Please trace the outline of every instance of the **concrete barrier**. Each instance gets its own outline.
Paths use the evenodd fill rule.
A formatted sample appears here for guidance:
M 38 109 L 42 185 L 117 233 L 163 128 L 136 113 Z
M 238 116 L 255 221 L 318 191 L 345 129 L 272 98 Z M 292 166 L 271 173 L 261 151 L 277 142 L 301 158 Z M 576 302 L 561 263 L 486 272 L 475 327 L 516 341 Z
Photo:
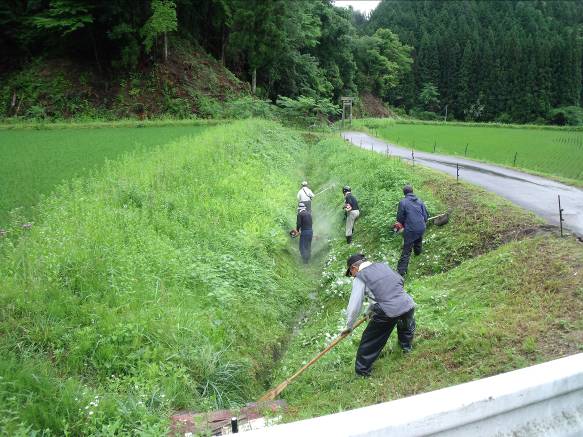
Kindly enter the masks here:
M 465 436 L 583 436 L 583 353 L 487 378 L 410 397 L 335 414 L 271 427 L 260 430 L 243 433 L 246 437 L 263 436 L 282 436 L 297 437 L 320 436 L 417 436 L 430 435 Z

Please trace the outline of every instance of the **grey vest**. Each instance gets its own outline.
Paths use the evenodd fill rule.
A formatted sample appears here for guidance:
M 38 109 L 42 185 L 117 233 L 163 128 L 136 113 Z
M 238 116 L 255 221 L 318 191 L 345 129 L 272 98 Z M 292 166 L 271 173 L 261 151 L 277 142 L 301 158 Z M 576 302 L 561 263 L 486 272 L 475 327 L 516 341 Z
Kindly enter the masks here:
M 403 278 L 383 263 L 374 263 L 363 269 L 357 273 L 356 277 L 363 281 L 374 297 L 375 300 L 388 317 L 397 317 L 407 312 L 415 307 L 415 303 L 410 295 L 403 290 Z

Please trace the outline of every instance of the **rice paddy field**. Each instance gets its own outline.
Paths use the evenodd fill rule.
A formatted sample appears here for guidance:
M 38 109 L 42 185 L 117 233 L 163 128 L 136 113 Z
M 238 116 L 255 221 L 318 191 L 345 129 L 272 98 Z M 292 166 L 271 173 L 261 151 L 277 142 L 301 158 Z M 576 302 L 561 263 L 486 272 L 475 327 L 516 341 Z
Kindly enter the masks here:
M 356 126 L 365 126 L 373 129 L 374 134 L 392 143 L 422 151 L 461 156 L 523 169 L 530 171 L 583 182 L 583 131 L 564 128 L 506 127 L 496 125 L 490 126 L 445 124 L 439 123 L 404 123 L 387 120 L 360 120 L 355 122 Z
M 185 136 L 196 136 L 206 128 L 201 125 L 181 125 L 177 126 L 117 127 L 106 126 L 91 128 L 43 129 L 12 129 L 0 130 L 0 228 L 9 222 L 9 212 L 15 208 L 22 208 L 20 214 L 30 220 L 35 220 L 32 208 L 39 200 L 41 196 L 49 194 L 58 184 L 90 173 L 100 167 L 108 160 L 113 160 L 126 154 L 155 147 Z

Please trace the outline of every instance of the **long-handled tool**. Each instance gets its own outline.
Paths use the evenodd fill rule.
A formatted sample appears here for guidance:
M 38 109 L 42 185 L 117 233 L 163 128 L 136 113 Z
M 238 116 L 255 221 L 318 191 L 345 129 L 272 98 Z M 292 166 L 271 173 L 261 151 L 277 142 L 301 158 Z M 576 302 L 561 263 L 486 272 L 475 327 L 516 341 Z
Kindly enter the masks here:
M 321 194 L 326 191 L 334 187 L 336 185 L 334 184 L 330 186 L 319 191 L 320 192 L 315 193 L 315 195 L 317 195 Z
M 259 398 L 259 401 L 269 401 L 274 399 L 294 380 L 308 368 L 316 362 L 323 356 L 327 353 L 334 347 L 342 340 L 348 336 L 351 332 L 346 332 L 336 337 L 327 347 L 290 377 L 285 380 L 277 386 L 267 392 Z M 365 316 L 354 325 L 353 330 L 362 324 L 366 320 Z

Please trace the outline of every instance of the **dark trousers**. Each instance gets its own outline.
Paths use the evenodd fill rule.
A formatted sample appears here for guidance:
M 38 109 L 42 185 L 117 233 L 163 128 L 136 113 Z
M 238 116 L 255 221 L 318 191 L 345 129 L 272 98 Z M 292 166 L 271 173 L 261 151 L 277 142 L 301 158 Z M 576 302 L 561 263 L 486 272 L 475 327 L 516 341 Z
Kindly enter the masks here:
M 356 356 L 355 367 L 356 374 L 366 376 L 370 375 L 373 363 L 379 356 L 395 326 L 397 326 L 398 340 L 400 345 L 403 350 L 409 352 L 411 349 L 416 326 L 414 315 L 414 308 L 403 314 L 394 318 L 388 317 L 376 303 L 373 308 L 373 315 L 366 328 L 362 336 Z
M 299 247 L 300 253 L 304 263 L 308 263 L 310 259 L 311 255 L 311 247 L 313 232 L 312 230 L 302 230 L 300 234 Z
M 307 211 L 311 213 L 311 200 L 309 201 L 303 201 L 303 202 L 305 206 Z
M 398 263 L 397 270 L 400 275 L 404 277 L 407 272 L 411 253 L 412 249 L 416 256 L 422 254 L 422 245 L 423 233 L 420 234 L 404 235 L 404 241 L 401 256 Z

